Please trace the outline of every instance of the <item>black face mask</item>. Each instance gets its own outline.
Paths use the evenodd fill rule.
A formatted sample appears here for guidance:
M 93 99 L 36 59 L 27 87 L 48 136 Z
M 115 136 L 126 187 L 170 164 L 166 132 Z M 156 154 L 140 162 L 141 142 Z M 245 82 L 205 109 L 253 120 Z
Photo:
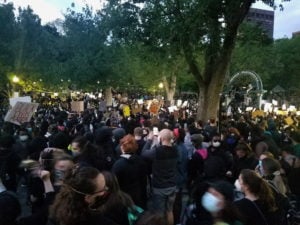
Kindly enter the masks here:
M 58 181 L 62 181 L 64 179 L 65 175 L 65 171 L 61 170 L 55 169 L 54 173 L 55 175 L 55 180 Z
M 89 209 L 94 211 L 96 210 L 107 202 L 108 198 L 108 194 L 105 194 L 101 196 L 96 196 L 93 202 L 89 205 Z

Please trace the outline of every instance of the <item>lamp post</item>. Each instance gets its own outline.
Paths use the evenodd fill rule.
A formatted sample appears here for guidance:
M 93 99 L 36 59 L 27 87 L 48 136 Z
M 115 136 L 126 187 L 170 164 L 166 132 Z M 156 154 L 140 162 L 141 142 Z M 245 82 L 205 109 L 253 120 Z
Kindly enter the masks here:
M 19 95 L 19 93 L 18 88 L 17 88 L 20 81 L 19 76 L 18 78 L 15 74 L 12 79 L 13 85 L 13 97 L 18 97 Z
M 164 86 L 163 82 L 160 82 L 158 86 L 159 88 L 159 93 L 161 96 L 162 98 L 163 96 L 162 97 L 163 94 L 163 90 Z

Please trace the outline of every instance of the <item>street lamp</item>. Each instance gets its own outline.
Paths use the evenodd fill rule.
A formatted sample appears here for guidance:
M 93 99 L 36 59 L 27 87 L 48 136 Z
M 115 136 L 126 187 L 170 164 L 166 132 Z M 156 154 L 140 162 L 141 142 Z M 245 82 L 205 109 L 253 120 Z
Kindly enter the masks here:
M 158 86 L 161 90 L 164 86 L 162 82 L 160 82 Z
M 14 76 L 12 80 L 14 83 L 19 83 L 20 79 L 16 76 Z

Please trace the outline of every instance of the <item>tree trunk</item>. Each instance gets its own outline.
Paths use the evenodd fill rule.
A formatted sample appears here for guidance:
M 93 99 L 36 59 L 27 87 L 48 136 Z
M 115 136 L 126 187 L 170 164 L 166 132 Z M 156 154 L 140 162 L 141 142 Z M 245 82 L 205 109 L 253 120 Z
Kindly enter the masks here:
M 111 87 L 107 87 L 105 90 L 105 99 L 107 106 L 112 106 L 112 88 Z
M 221 97 L 224 85 L 226 70 L 227 72 L 227 67 L 223 68 L 222 67 L 217 70 L 216 70 L 214 74 L 211 75 L 212 79 L 210 81 L 208 85 L 201 85 L 200 87 L 198 103 L 197 118 L 198 119 L 202 119 L 200 120 L 206 121 L 211 118 L 217 119 L 218 117 L 219 108 L 220 104 L 220 97 Z
M 171 105 L 174 105 L 174 97 L 176 90 L 176 88 L 177 80 L 175 75 L 172 75 L 171 77 L 170 84 L 168 81 L 166 77 L 164 75 L 163 78 L 163 83 L 165 88 L 167 100 L 170 101 Z

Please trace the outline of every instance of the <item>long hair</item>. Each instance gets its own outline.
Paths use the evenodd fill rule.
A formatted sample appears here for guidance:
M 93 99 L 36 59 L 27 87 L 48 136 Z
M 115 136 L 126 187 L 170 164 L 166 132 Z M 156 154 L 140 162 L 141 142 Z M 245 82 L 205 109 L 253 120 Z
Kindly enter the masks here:
M 257 173 L 252 170 L 248 169 L 243 169 L 241 172 L 241 176 L 243 183 L 244 184 L 248 186 L 250 192 L 259 198 L 268 208 L 272 212 L 276 210 L 276 205 L 274 197 L 271 189 L 267 182 L 264 179 L 257 175 Z
M 113 210 L 120 207 L 133 208 L 134 204 L 134 203 L 130 196 L 122 191 L 121 190 L 118 181 L 116 177 L 113 173 L 107 171 L 103 171 L 102 174 L 103 174 L 105 178 L 106 186 L 108 189 L 108 193 L 107 198 L 105 202 L 105 204 L 100 205 L 97 209 L 97 211 L 104 214 Z
M 86 137 L 82 136 L 78 136 L 71 142 L 73 143 L 77 143 L 80 149 L 80 154 L 74 158 L 75 160 L 75 162 L 85 161 L 86 162 L 91 166 L 96 168 L 101 171 L 102 170 L 106 168 L 106 164 L 103 153 L 98 147 L 90 142 Z
M 264 179 L 271 181 L 275 186 L 277 190 L 278 191 L 282 194 L 285 195 L 287 191 L 286 185 L 285 184 L 280 173 L 280 169 L 281 169 L 280 163 L 276 160 L 271 158 L 266 158 L 262 160 L 262 165 L 265 175 Z
M 50 218 L 57 222 L 58 224 L 67 225 L 74 225 L 78 224 L 86 218 L 88 214 L 89 210 L 88 204 L 85 200 L 85 194 L 93 194 L 97 187 L 95 181 L 96 177 L 99 175 L 99 171 L 97 169 L 90 167 L 86 167 L 84 168 L 79 168 L 75 169 L 66 175 L 65 181 L 60 191 L 57 195 L 53 204 L 50 208 Z

